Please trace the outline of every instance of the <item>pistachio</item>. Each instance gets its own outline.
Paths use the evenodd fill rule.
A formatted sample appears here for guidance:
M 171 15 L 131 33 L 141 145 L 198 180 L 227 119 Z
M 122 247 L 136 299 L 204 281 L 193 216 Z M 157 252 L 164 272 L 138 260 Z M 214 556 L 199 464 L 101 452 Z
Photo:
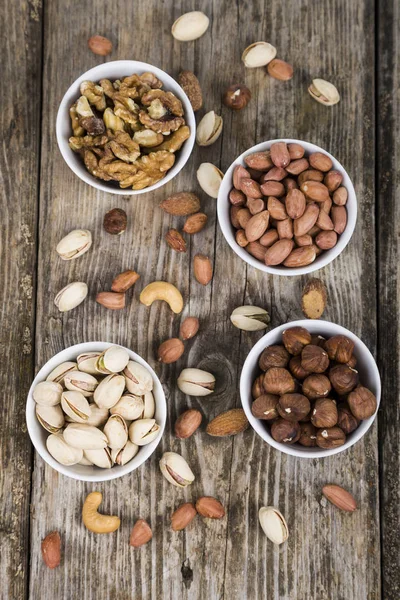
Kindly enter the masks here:
M 165 452 L 162 457 L 159 464 L 162 473 L 169 482 L 178 487 L 183 488 L 193 483 L 195 477 L 188 464 L 182 456 L 174 452 Z
M 83 396 L 87 397 L 91 396 L 98 385 L 98 381 L 94 376 L 87 373 L 82 372 L 78 370 L 74 370 L 67 373 L 64 378 L 64 383 L 65 387 L 69 390 L 76 391 L 80 392 Z
M 283 544 L 288 538 L 288 528 L 285 519 L 279 510 L 273 507 L 261 507 L 259 511 L 259 519 L 261 527 L 268 538 L 275 544 Z
M 152 392 L 146 392 L 143 397 L 144 401 L 144 408 L 142 416 L 143 419 L 149 418 L 153 418 L 153 417 L 155 413 L 155 401 Z
M 94 462 L 93 464 L 85 455 L 83 455 L 81 460 L 76 464 L 78 464 L 86 466 L 93 466 Z
M 193 396 L 205 396 L 213 393 L 215 385 L 215 378 L 211 373 L 195 368 L 186 368 L 181 372 L 177 382 L 179 389 L 185 394 Z
M 107 436 L 108 442 L 108 446 L 114 450 L 123 448 L 128 440 L 128 429 L 124 419 L 121 415 L 117 414 L 110 415 L 110 417 L 104 427 L 103 432 Z
M 78 229 L 72 231 L 61 240 L 57 245 L 56 250 L 62 260 L 72 260 L 82 255 L 89 250 L 92 244 L 92 236 L 90 231 Z
M 145 403 L 143 397 L 132 394 L 127 394 L 122 396 L 120 400 L 110 409 L 110 413 L 119 415 L 125 419 L 130 420 L 135 420 L 141 418 L 145 407 Z
M 210 111 L 204 115 L 197 127 L 196 138 L 197 144 L 200 146 L 208 146 L 214 143 L 219 137 L 222 131 L 223 123 L 222 117 L 218 116 L 214 111 Z
M 69 284 L 59 291 L 55 298 L 54 302 L 56 306 L 60 312 L 66 312 L 73 309 L 83 302 L 86 297 L 88 293 L 88 288 L 86 283 L 82 282 L 74 282 Z
M 153 390 L 153 381 L 151 373 L 143 366 L 137 362 L 133 361 L 129 361 L 123 372 L 127 389 L 130 393 L 138 395 L 143 395 L 147 392 Z
M 158 435 L 160 431 L 160 426 L 156 423 L 155 419 L 149 419 L 143 419 L 137 420 L 132 423 L 129 428 L 129 438 L 131 442 L 139 446 L 146 445 L 154 440 Z
M 33 398 L 37 404 L 44 406 L 55 406 L 61 402 L 61 395 L 63 390 L 62 386 L 58 383 L 54 381 L 43 381 L 36 385 L 33 391 Z
M 78 368 L 80 371 L 94 375 L 98 374 L 98 372 L 95 365 L 96 365 L 97 360 L 101 353 L 99 352 L 90 352 L 79 355 L 77 358 Z
M 89 405 L 90 407 L 90 414 L 86 424 L 96 427 L 102 427 L 106 422 L 109 416 L 109 408 L 101 408 L 94 402 Z
M 119 346 L 112 346 L 100 354 L 96 363 L 96 368 L 99 373 L 105 374 L 118 373 L 124 370 L 127 365 L 129 361 L 129 355 L 127 351 L 123 348 Z
M 277 53 L 276 48 L 269 43 L 261 41 L 252 44 L 245 49 L 242 55 L 242 60 L 247 68 L 252 68 L 261 67 L 266 65 L 274 59 Z
M 84 456 L 90 463 L 95 465 L 101 468 L 111 468 L 113 463 L 113 462 L 109 448 L 105 447 L 106 448 L 94 449 L 84 449 Z
M 197 171 L 197 177 L 199 184 L 203 191 L 213 198 L 217 198 L 219 190 L 224 174 L 217 167 L 210 163 L 202 163 Z
M 63 426 L 65 421 L 63 413 L 61 408 L 59 404 L 54 406 L 47 406 L 36 404 L 36 416 L 40 424 L 49 432 L 54 434 L 59 432 Z
M 242 306 L 235 309 L 232 313 L 230 319 L 234 326 L 245 331 L 258 331 L 267 328 L 270 318 L 268 312 L 261 308 L 253 306 Z
M 116 464 L 122 466 L 129 462 L 137 454 L 139 450 L 139 446 L 135 444 L 128 440 L 124 447 L 120 449 L 112 450 L 111 455 L 112 461 Z
M 101 381 L 94 393 L 94 402 L 101 408 L 110 408 L 118 402 L 123 393 L 125 385 L 125 379 L 122 375 L 112 374 Z
M 69 466 L 79 463 L 83 457 L 83 452 L 81 449 L 73 448 L 66 443 L 62 434 L 50 434 L 46 440 L 46 446 L 48 451 L 54 459 L 61 464 Z
M 340 101 L 340 97 L 339 93 L 337 89 L 334 85 L 329 82 L 318 78 L 313 80 L 311 85 L 309 86 L 308 90 L 311 96 L 317 101 L 327 106 L 331 106 L 336 104 Z
M 191 11 L 180 16 L 172 25 L 171 33 L 176 40 L 186 42 L 195 40 L 202 36 L 206 31 L 209 25 L 209 19 L 202 11 Z
M 69 361 L 66 361 L 55 367 L 47 377 L 46 380 L 47 381 L 55 382 L 63 385 L 64 377 L 68 372 L 77 368 L 77 363 Z
M 72 447 L 84 450 L 93 450 L 106 448 L 108 441 L 106 436 L 100 429 L 86 424 L 76 423 L 71 423 L 66 428 L 63 433 L 65 441 Z
M 81 392 L 77 391 L 67 391 L 63 393 L 61 399 L 61 406 L 65 414 L 71 418 L 73 422 L 82 423 L 86 423 L 90 417 L 91 411 L 90 405 L 85 397 Z

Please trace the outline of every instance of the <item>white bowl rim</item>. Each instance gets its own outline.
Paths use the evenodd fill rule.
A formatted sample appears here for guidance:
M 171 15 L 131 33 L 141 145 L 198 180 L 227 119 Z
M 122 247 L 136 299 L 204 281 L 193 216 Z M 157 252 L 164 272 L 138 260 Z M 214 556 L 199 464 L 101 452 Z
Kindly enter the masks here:
M 286 276 L 296 276 L 314 272 L 324 267 L 334 260 L 345 249 L 353 234 L 357 219 L 357 199 L 353 183 L 345 168 L 333 155 L 321 147 L 311 142 L 289 138 L 279 138 L 281 139 L 268 140 L 260 143 L 243 152 L 239 157 L 234 160 L 226 172 L 220 186 L 217 203 L 217 210 L 219 225 L 226 240 L 235 253 L 246 262 L 261 271 L 275 275 Z M 288 143 L 297 143 L 303 145 L 307 152 L 322 152 L 331 158 L 334 170 L 339 170 L 344 176 L 346 183 L 344 184 L 348 191 L 348 205 L 352 206 L 354 210 L 349 214 L 345 231 L 339 237 L 337 244 L 332 249 L 324 251 L 313 263 L 304 267 L 290 268 L 267 266 L 258 260 L 237 244 L 233 234 L 233 229 L 229 217 L 225 216 L 226 208 L 229 207 L 228 195 L 232 185 L 232 176 L 234 168 L 239 164 L 244 165 L 244 158 L 249 154 L 269 149 L 272 144 L 281 141 Z
M 93 67 L 81 75 L 69 86 L 60 103 L 56 120 L 56 136 L 59 149 L 65 161 L 74 174 L 86 183 L 97 189 L 108 193 L 120 195 L 138 195 L 156 190 L 174 178 L 183 168 L 191 155 L 195 141 L 196 133 L 196 123 L 193 109 L 186 94 L 177 81 L 173 79 L 170 75 L 158 67 L 144 62 L 132 60 L 119 60 L 102 63 Z M 89 174 L 82 162 L 82 169 L 78 169 L 73 158 L 73 154 L 63 133 L 63 126 L 67 114 L 69 121 L 68 109 L 79 94 L 76 90 L 82 82 L 87 79 L 96 81 L 100 78 L 96 75 L 100 71 L 111 71 L 108 77 L 113 77 L 112 73 L 113 69 L 125 69 L 131 72 L 137 71 L 141 72 L 152 71 L 165 85 L 166 89 L 177 86 L 179 90 L 179 98 L 184 105 L 186 121 L 190 128 L 190 135 L 180 150 L 176 161 L 165 177 L 155 184 L 141 190 L 124 189 L 108 186 Z
M 145 462 L 155 451 L 162 437 L 165 428 L 167 412 L 165 394 L 161 382 L 152 368 L 142 357 L 131 350 L 119 344 L 97 341 L 99 342 L 85 342 L 76 344 L 64 349 L 53 356 L 41 367 L 33 381 L 28 393 L 26 405 L 26 422 L 31 442 L 42 459 L 58 472 L 71 478 L 82 481 L 99 482 L 113 480 L 132 472 Z M 36 418 L 35 411 L 35 402 L 33 398 L 33 390 L 36 384 L 45 380 L 48 375 L 57 365 L 68 360 L 72 360 L 71 355 L 76 357 L 80 354 L 87 352 L 102 351 L 117 344 L 128 351 L 131 360 L 135 360 L 144 366 L 151 372 L 154 383 L 153 394 L 157 393 L 158 399 L 155 398 L 156 406 L 161 413 L 161 418 L 157 420 L 160 430 L 158 437 L 149 444 L 141 447 L 137 455 L 125 465 L 119 466 L 114 466 L 110 469 L 102 469 L 94 466 L 95 474 L 84 473 L 85 465 L 66 466 L 56 461 L 47 450 L 46 445 L 39 440 L 35 432 L 36 425 L 41 427 Z M 82 474 L 74 472 L 74 467 L 81 467 Z M 85 467 L 91 470 L 92 467 Z
M 243 365 L 240 381 L 240 395 L 243 408 L 250 423 L 254 430 L 263 440 L 276 449 L 288 455 L 309 459 L 318 458 L 323 458 L 343 452 L 352 446 L 364 436 L 371 426 L 375 419 L 379 408 L 381 396 L 381 383 L 379 371 L 374 358 L 368 348 L 360 338 L 344 327 L 326 320 L 311 320 L 303 319 L 282 324 L 266 333 L 251 349 Z M 344 445 L 333 449 L 325 449 L 303 447 L 297 444 L 293 445 L 280 443 L 274 440 L 262 420 L 255 418 L 251 411 L 252 398 L 251 393 L 251 388 L 245 380 L 250 371 L 258 361 L 261 352 L 269 345 L 277 343 L 274 338 L 285 330 L 297 326 L 304 327 L 314 334 L 323 334 L 324 329 L 330 329 L 329 335 L 345 335 L 354 341 L 356 345 L 356 352 L 361 349 L 362 354 L 367 357 L 376 389 L 374 391 L 377 401 L 377 409 L 374 415 L 368 419 L 362 421 L 357 429 L 351 435 L 351 439 L 347 439 Z

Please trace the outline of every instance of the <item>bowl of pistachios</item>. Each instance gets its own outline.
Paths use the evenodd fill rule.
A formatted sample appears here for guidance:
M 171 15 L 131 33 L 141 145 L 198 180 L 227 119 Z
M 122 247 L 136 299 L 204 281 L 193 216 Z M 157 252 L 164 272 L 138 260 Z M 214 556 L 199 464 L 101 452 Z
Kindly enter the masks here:
M 78 480 L 97 482 L 118 478 L 134 470 L 146 461 L 155 450 L 162 437 L 166 420 L 166 402 L 162 385 L 152 368 L 138 354 L 124 347 L 103 342 L 89 342 L 71 346 L 52 357 L 38 372 L 29 391 L 26 408 L 26 416 L 29 435 L 35 448 L 45 462 L 62 474 Z

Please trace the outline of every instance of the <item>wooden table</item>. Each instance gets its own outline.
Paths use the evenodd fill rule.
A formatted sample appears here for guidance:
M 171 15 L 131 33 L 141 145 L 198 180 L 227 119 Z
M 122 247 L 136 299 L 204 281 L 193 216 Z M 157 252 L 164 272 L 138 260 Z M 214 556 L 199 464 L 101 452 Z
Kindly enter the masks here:
M 399 187 L 400 135 L 399 3 L 394 0 L 374 5 L 372 0 L 214 2 L 130 1 L 27 0 L 3 3 L 1 15 L 2 77 L 1 134 L 1 328 L 0 333 L 2 417 L 0 421 L 1 452 L 1 597 L 5 599 L 80 599 L 84 600 L 177 599 L 394 600 L 400 597 L 399 560 L 399 372 L 398 281 Z M 216 203 L 199 190 L 195 175 L 199 162 L 210 161 L 225 170 L 236 156 L 255 143 L 278 137 L 292 137 L 312 141 L 332 152 L 349 171 L 358 195 L 359 213 L 355 234 L 343 254 L 318 274 L 328 287 L 330 301 L 324 317 L 356 332 L 378 358 L 384 389 L 379 417 L 367 435 L 352 449 L 329 459 L 304 461 L 274 451 L 251 430 L 233 438 L 213 439 L 203 431 L 185 442 L 174 439 L 171 426 L 185 406 L 200 407 L 206 421 L 225 409 L 240 406 L 238 384 L 242 362 L 259 336 L 234 329 L 228 318 L 234 307 L 247 303 L 269 308 L 273 326 L 301 317 L 301 291 L 307 277 L 283 278 L 265 275 L 242 262 L 226 244 L 216 221 Z M 108 36 L 115 46 L 108 60 L 137 59 L 157 65 L 176 77 L 182 68 L 195 71 L 203 87 L 206 111 L 213 109 L 224 117 L 224 130 L 217 143 L 208 148 L 196 147 L 184 171 L 160 191 L 130 199 L 101 193 L 80 181 L 65 164 L 56 146 L 55 121 L 58 105 L 67 87 L 84 71 L 104 60 L 87 50 L 87 39 L 96 32 Z M 180 321 L 187 313 L 201 318 L 201 331 L 177 365 L 155 366 L 167 393 L 168 421 L 165 435 L 153 458 L 132 474 L 107 484 L 91 485 L 60 476 L 33 453 L 24 420 L 25 397 L 36 370 L 55 353 L 74 343 L 95 340 L 110 341 L 132 347 L 153 365 L 159 342 L 178 333 Z M 196 190 L 209 219 L 207 229 L 191 238 L 187 254 L 172 252 L 163 241 L 164 232 L 178 221 L 159 210 L 158 203 L 173 191 Z M 295 69 L 294 79 L 286 84 L 269 78 L 263 69 L 246 70 L 240 59 L 243 48 L 260 38 L 272 42 Z M 178 503 L 203 494 L 219 497 L 229 516 L 221 521 L 201 521 L 181 534 L 170 531 L 170 513 Z M 104 492 L 104 511 L 123 517 L 119 533 L 98 538 L 81 525 L 81 506 L 86 493 L 95 489 Z M 108 289 L 114 275 L 129 267 L 142 274 L 125 311 L 110 312 L 94 302 L 97 291 Z M 138 300 L 140 288 L 156 278 L 171 281 L 181 289 L 186 303 L 182 317 L 174 317 L 165 304 L 145 308 Z M 181 368 L 188 365 L 211 370 L 217 375 L 218 389 L 213 399 L 185 399 L 174 383 Z M 189 459 L 198 478 L 185 492 L 166 483 L 158 469 L 158 459 L 164 450 L 179 451 Z M 195 43 L 176 43 L 170 33 L 171 24 L 183 11 L 201 8 L 212 20 L 208 32 Z M 261 532 L 257 519 L 258 507 L 271 504 L 281 508 L 292 532 L 287 544 L 274 547 Z M 79 260 L 61 264 L 54 250 L 61 236 L 77 227 L 93 231 L 93 249 Z M 73 279 L 87 281 L 91 295 L 77 310 L 61 315 L 52 302 L 57 291 Z M 321 486 L 333 481 L 354 492 L 360 509 L 352 515 L 341 513 L 321 499 Z M 316 75 L 334 82 L 340 90 L 342 101 L 331 109 L 312 101 L 306 88 Z M 50 572 L 42 563 L 40 541 L 53 528 L 62 532 L 63 558 L 60 568 Z M 224 87 L 242 81 L 252 90 L 253 99 L 245 110 L 234 114 L 220 104 Z M 103 213 L 116 206 L 126 209 L 130 226 L 122 237 L 110 237 L 102 228 Z M 215 274 L 212 284 L 203 289 L 192 277 L 192 256 L 200 251 L 212 258 Z M 149 521 L 155 534 L 151 543 L 137 551 L 128 545 L 130 528 L 139 516 Z

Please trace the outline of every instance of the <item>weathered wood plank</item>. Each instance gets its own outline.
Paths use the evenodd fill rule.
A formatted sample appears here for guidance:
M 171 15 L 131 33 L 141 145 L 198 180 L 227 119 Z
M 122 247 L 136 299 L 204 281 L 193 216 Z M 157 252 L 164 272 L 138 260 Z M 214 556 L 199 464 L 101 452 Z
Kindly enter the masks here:
M 0 503 L 2 508 L 0 517 L 1 559 L 0 563 L 1 597 L 19 600 L 25 599 L 27 592 L 29 556 L 29 515 L 31 460 L 31 446 L 25 423 L 25 408 L 26 396 L 33 376 L 33 353 L 36 241 L 37 191 L 40 131 L 41 73 L 41 37 L 42 27 L 40 2 L 4 3 L 1 10 L 0 35 L 0 49 L 2 60 L 2 102 L 0 114 L 0 136 L 2 147 L 0 157 L 0 186 L 1 218 L 0 253 L 1 257 L 0 316 L 1 320 L 0 341 L 0 385 L 2 392 L 2 416 L 0 420 L 1 473 L 0 478 Z
M 377 73 L 378 77 L 378 113 L 380 117 L 378 124 L 378 166 L 377 193 L 378 269 L 379 278 L 378 309 L 378 355 L 384 393 L 384 400 L 380 416 L 381 513 L 382 543 L 382 580 L 383 598 L 393 600 L 400 596 L 400 557 L 398 533 L 400 525 L 400 483 L 399 472 L 400 438 L 399 430 L 400 414 L 399 402 L 400 392 L 400 336 L 398 315 L 400 302 L 399 273 L 399 234 L 400 212 L 399 208 L 400 172 L 399 168 L 400 154 L 399 134 L 400 100 L 399 94 L 400 78 L 399 42 L 400 36 L 400 12 L 398 2 L 393 2 L 379 8 L 379 37 Z

